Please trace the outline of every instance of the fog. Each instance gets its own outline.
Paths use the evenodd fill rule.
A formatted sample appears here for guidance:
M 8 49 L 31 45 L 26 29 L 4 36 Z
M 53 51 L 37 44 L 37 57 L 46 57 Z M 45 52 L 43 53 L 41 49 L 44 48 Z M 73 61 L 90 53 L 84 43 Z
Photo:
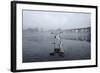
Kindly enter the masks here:
M 22 43 L 22 51 L 23 63 L 32 62 L 38 62 L 55 61 L 73 60 L 86 60 L 91 59 L 91 26 L 90 28 L 91 22 L 91 14 L 87 13 L 83 13 L 63 12 L 59 12 L 35 11 L 27 11 L 23 10 L 23 20 Z M 59 42 L 56 38 L 55 40 L 55 34 L 51 33 L 57 31 L 58 32 L 60 31 L 55 29 L 60 29 L 58 28 L 62 29 L 62 33 L 61 31 L 60 34 L 58 38 L 60 38 L 62 43 L 62 46 L 59 48 Z M 58 53 L 55 52 L 55 49 L 62 49 L 64 50 L 63 56 L 60 55 L 60 52 Z M 29 28 L 36 28 L 44 30 L 50 30 L 48 31 L 39 31 L 36 29 L 27 29 Z M 70 30 L 71 31 L 65 29 L 75 29 L 74 31 Z M 54 55 L 49 55 L 52 53 L 54 53 Z M 77 32 L 75 28 L 79 28 L 77 30 Z M 80 28 L 82 29 L 79 29 Z M 24 30 L 25 29 L 27 30 Z
M 53 12 L 41 11 L 37 11 L 23 10 L 23 29 L 32 28 L 38 28 L 47 30 L 50 29 L 56 29 L 60 28 L 61 29 L 67 29 L 80 28 L 89 27 L 91 24 L 91 14 L 89 13 L 81 13 L 67 12 Z

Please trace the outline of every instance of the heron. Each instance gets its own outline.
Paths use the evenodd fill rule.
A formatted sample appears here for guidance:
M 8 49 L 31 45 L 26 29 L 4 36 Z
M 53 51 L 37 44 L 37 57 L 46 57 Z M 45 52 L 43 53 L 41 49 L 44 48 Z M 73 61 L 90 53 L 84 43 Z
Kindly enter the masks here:
M 55 36 L 55 40 L 56 38 L 59 42 L 59 48 L 62 48 L 62 43 L 60 34 L 58 34 Z
M 63 56 L 64 51 L 62 47 L 62 43 L 60 34 L 64 32 L 54 33 L 53 32 L 50 34 L 54 34 L 54 42 L 53 45 L 54 43 L 54 48 L 55 52 L 59 54 L 61 56 Z M 60 46 L 55 48 L 55 46 L 57 43 L 56 41 L 55 43 L 55 39 L 59 41 L 59 42 L 58 46 Z M 51 54 L 54 55 L 54 53 Z

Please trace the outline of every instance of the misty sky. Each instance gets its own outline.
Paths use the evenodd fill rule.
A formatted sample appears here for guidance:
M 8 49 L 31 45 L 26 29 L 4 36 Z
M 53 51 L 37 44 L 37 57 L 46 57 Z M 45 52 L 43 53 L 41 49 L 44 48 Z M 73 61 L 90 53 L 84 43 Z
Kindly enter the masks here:
M 57 28 L 63 29 L 67 29 L 80 28 L 89 27 L 91 24 L 91 14 L 89 13 L 79 13 L 65 12 L 52 12 L 48 11 L 50 12 L 44 11 L 35 11 L 23 10 L 23 29 L 32 28 L 37 28 L 38 26 L 38 28 L 46 30 L 51 29 L 59 29 Z

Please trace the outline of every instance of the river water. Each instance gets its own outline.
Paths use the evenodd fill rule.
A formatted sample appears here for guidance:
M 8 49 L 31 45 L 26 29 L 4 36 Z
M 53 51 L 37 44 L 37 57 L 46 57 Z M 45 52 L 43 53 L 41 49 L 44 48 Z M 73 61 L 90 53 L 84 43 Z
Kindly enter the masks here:
M 91 42 L 87 40 L 91 37 L 88 34 L 90 33 L 64 33 L 60 36 L 62 37 L 61 40 L 63 44 L 62 47 L 64 50 L 64 57 L 62 57 L 57 54 L 56 54 L 53 56 L 50 55 L 50 52 L 51 54 L 54 50 L 54 44 L 52 44 L 54 40 L 53 36 L 54 38 L 54 36 L 48 32 L 23 32 L 23 37 L 22 35 L 23 41 L 22 39 L 23 43 L 22 41 L 23 46 L 22 44 L 23 48 L 22 51 L 23 61 L 24 63 L 31 62 L 38 62 L 53 61 L 58 61 L 67 60 L 65 61 L 70 60 L 82 60 L 91 59 L 91 49 L 90 45 L 91 46 L 90 44 Z

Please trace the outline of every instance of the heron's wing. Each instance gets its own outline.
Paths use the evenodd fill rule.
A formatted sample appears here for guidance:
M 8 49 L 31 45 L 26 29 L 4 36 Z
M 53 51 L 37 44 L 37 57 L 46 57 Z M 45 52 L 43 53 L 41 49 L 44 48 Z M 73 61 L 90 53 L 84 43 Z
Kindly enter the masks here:
M 59 40 L 61 40 L 59 35 L 58 35 L 55 37 Z

